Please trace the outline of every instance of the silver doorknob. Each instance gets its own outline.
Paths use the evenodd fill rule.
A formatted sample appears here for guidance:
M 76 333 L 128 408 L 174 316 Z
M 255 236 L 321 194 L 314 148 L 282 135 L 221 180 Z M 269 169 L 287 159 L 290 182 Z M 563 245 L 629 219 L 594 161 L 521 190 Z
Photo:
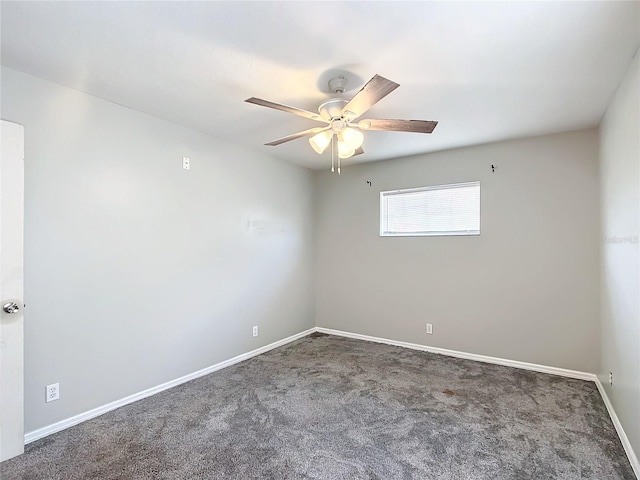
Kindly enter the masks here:
M 11 314 L 15 313 L 19 311 L 19 305 L 14 302 L 7 302 L 2 307 L 4 312 Z

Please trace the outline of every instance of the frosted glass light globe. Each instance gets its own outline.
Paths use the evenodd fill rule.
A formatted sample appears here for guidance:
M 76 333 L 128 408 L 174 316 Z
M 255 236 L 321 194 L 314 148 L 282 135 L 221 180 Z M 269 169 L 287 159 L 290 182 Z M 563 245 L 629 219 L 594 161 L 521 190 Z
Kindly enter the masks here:
M 333 131 L 328 130 L 319 133 L 309 139 L 309 142 L 312 147 L 318 154 L 322 154 L 330 144 L 333 135 Z
M 355 150 L 361 147 L 364 141 L 364 134 L 358 130 L 351 128 L 346 128 L 341 132 L 342 140 Z

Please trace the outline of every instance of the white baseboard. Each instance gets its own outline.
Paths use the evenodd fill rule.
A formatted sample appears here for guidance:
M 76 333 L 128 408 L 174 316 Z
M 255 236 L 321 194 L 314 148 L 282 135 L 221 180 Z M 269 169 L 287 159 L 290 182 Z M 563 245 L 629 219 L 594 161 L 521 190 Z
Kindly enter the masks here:
M 598 377 L 596 375 L 595 382 L 606 407 L 626 453 L 636 476 L 636 478 L 640 478 L 640 463 L 623 428 L 603 385 Z
M 545 373 L 578 379 L 594 381 L 596 377 L 595 374 L 584 372 L 548 366 L 518 361 L 476 354 L 423 345 L 353 333 L 330 329 L 321 327 L 316 327 L 317 332 L 363 340 L 397 346 L 449 356 L 505 366 Z
M 449 356 L 511 367 L 572 378 L 586 380 L 595 382 L 628 458 L 636 476 L 640 480 L 640 466 L 636 455 L 608 397 L 604 388 L 596 374 L 571 370 L 488 356 L 457 351 L 376 337 L 320 327 L 316 327 L 316 332 L 397 346 Z
M 101 415 L 120 407 L 148 397 L 160 392 L 216 371 L 230 366 L 246 360 L 299 339 L 315 332 L 315 327 L 257 349 L 240 355 L 192 373 L 115 401 L 69 418 L 27 433 L 26 432 L 24 440 L 25 444 L 29 443 Z

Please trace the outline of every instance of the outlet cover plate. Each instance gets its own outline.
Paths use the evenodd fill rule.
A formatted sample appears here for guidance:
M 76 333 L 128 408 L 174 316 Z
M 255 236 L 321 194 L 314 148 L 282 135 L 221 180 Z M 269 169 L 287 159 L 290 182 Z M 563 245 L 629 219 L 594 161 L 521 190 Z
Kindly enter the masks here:
M 45 400 L 47 403 L 59 399 L 59 383 L 54 383 L 56 384 L 51 384 L 46 386 L 46 396 Z

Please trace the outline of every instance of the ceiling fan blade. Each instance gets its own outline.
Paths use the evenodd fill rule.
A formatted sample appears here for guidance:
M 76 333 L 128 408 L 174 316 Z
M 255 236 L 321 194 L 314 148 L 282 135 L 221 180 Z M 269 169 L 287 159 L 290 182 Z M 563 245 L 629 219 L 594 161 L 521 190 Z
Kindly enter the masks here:
M 293 114 L 314 120 L 324 122 L 329 123 L 321 117 L 318 113 L 309 112 L 309 111 L 285 105 L 272 102 L 254 97 L 245 100 L 245 102 L 267 107 Z
M 265 144 L 269 146 L 276 146 L 281 144 L 298 138 L 315 134 L 319 133 L 325 130 L 329 129 L 329 127 L 316 127 L 310 129 L 299 132 L 273 141 Z
M 359 148 L 355 150 L 354 155 L 353 153 L 352 157 L 355 156 L 359 155 L 364 153 L 364 149 L 363 151 L 362 147 L 359 147 Z
M 379 75 L 375 75 L 345 106 L 342 111 L 343 115 L 349 116 L 355 119 L 364 113 L 375 104 L 387 95 L 400 86 L 400 85 Z
M 426 133 L 432 133 L 438 122 L 436 121 L 412 120 L 380 119 L 364 119 L 356 124 L 363 130 L 401 131 L 407 132 Z

